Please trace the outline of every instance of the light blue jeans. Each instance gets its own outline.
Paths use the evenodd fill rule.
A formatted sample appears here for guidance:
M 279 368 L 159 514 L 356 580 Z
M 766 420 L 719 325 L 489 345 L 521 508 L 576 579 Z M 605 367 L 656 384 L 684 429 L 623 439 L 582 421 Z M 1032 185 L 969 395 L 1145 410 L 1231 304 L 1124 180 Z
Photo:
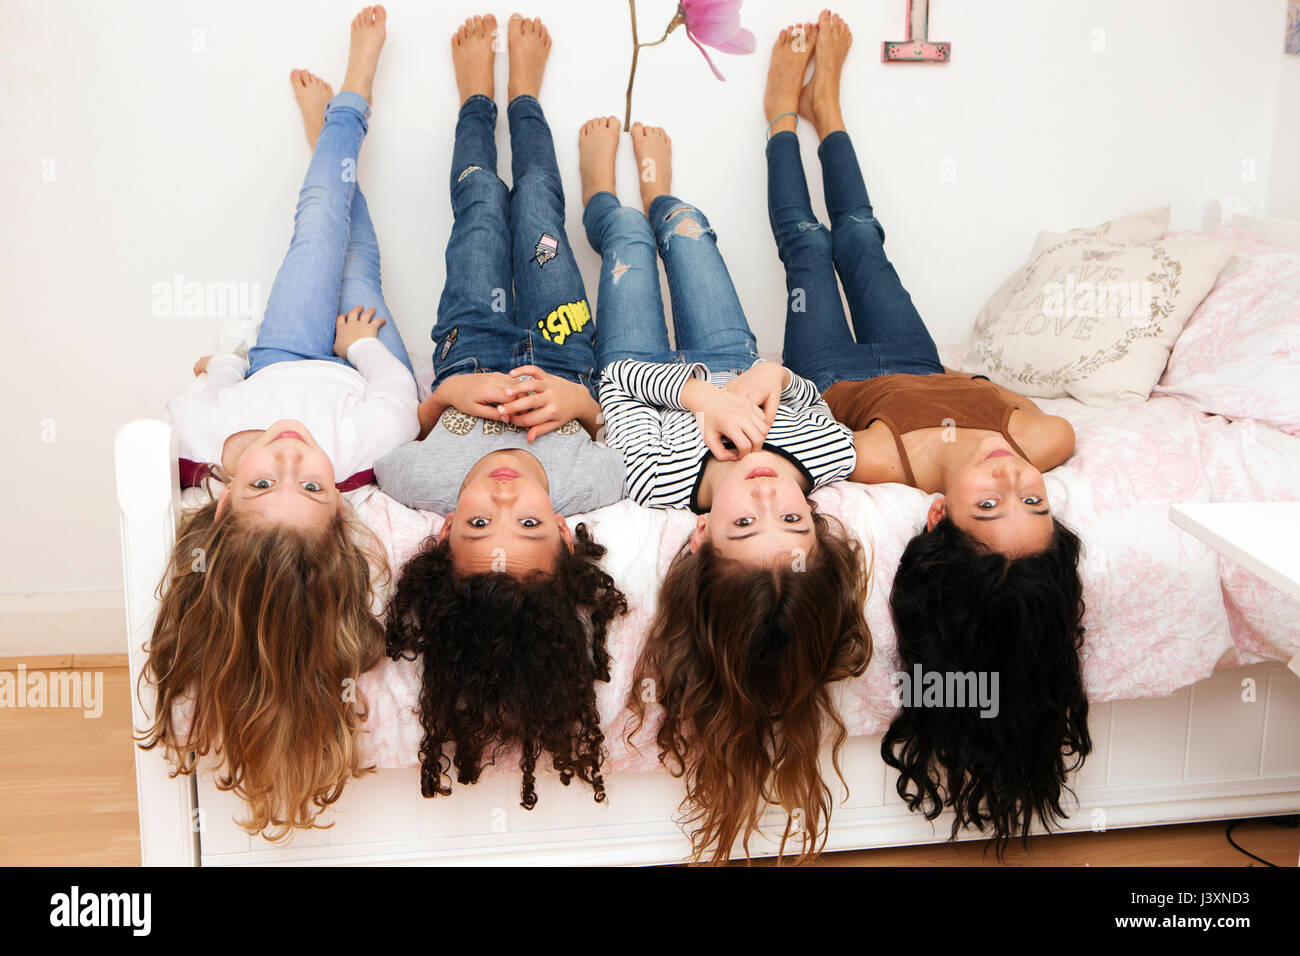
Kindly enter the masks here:
M 332 98 L 326 109 L 325 120 L 299 194 L 292 239 L 269 296 L 255 346 L 249 351 L 250 375 L 275 362 L 312 359 L 350 364 L 333 353 L 336 317 L 357 306 L 376 309 L 376 315 L 387 319 L 377 337 L 409 370 L 412 366 L 400 334 L 382 297 L 379 250 L 375 231 L 356 179 L 358 153 L 367 130 L 368 103 L 357 93 L 343 92 Z
M 621 358 L 660 363 L 701 362 L 712 371 L 746 371 L 758 357 L 756 344 L 710 226 L 702 212 L 670 195 L 660 196 L 651 203 L 649 218 L 636 208 L 625 207 L 609 192 L 598 192 L 589 201 L 582 217 L 590 245 L 602 256 L 598 296 L 596 352 L 600 369 Z M 662 301 L 656 251 L 662 256 L 669 285 L 677 349 L 670 348 Z

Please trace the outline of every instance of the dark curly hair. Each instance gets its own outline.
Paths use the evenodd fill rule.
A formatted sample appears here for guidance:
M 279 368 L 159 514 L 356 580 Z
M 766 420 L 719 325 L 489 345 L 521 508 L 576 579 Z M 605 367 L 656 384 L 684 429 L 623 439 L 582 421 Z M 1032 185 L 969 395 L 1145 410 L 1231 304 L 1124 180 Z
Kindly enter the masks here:
M 657 613 L 635 671 L 624 735 L 630 744 L 642 725 L 650 702 L 657 701 L 665 711 L 656 738 L 661 764 L 686 782 L 682 824 L 690 831 L 693 861 L 725 864 L 738 839 L 747 858 L 749 842 L 767 806 L 780 806 L 788 816 L 779 851 L 793 835 L 800 847 L 797 863 L 811 860 L 824 844 L 833 797 L 821 775 L 822 742 L 830 742 L 833 769 L 843 782 L 837 757 L 847 733 L 826 685 L 866 671 L 872 645 L 863 609 L 869 573 L 860 542 L 813 508 L 818 545 L 804 570 L 747 566 L 722 558 L 707 540 L 693 554 L 686 545 L 668 570 L 659 594 Z
M 598 562 L 606 550 L 592 539 L 585 524 L 575 530 L 572 550 L 562 544 L 552 573 L 517 578 L 503 573 L 457 574 L 449 544 L 431 536 L 403 570 L 387 613 L 387 654 L 395 660 L 422 655 L 421 723 L 424 732 L 420 752 L 422 794 L 426 797 L 451 794 L 450 770 L 454 762 L 459 784 L 474 784 L 505 746 L 516 743 L 521 747 L 521 805 L 528 810 L 536 805 L 535 770 L 540 753 L 547 750 L 563 784 L 576 777 L 592 786 L 597 802 L 605 798 L 601 766 L 604 739 L 597 710 L 594 682 L 610 680 L 606 633 L 611 620 L 627 611 L 627 601 Z M 454 745 L 454 758 L 446 756 L 445 746 Z
M 904 706 L 884 736 L 880 750 L 885 763 L 900 773 L 896 789 L 912 811 L 920 808 L 931 821 L 946 807 L 954 811 L 951 840 L 967 825 L 989 833 L 1000 859 L 1013 836 L 1027 842 L 1035 818 L 1047 829 L 1069 816 L 1060 806 L 1070 773 L 1080 767 L 1092 748 L 1079 653 L 1083 640 L 1083 590 L 1077 567 L 1081 540 L 1054 517 L 1054 537 L 1044 552 L 1012 559 L 988 548 L 946 519 L 915 536 L 905 549 L 892 588 L 891 607 L 905 674 L 919 664 L 925 672 L 997 674 L 999 695 L 997 716 L 985 717 L 975 707 Z

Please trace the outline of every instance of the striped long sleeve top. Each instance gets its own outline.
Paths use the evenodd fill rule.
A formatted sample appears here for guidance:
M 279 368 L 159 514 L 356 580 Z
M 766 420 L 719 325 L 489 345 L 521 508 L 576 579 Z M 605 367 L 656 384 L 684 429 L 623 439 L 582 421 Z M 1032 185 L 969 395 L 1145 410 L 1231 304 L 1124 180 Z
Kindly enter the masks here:
M 664 508 L 688 508 L 698 512 L 697 491 L 710 452 L 693 414 L 681 405 L 681 388 L 693 377 L 720 387 L 737 376 L 732 372 L 710 373 L 705 365 L 647 363 L 628 359 L 613 362 L 604 369 L 599 392 L 607 444 L 622 451 L 626 468 L 626 495 L 644 506 Z M 812 488 L 849 476 L 857 464 L 852 431 L 835 420 L 813 383 L 791 372 L 791 381 L 782 392 L 780 405 L 763 447 L 782 456 L 799 467 Z

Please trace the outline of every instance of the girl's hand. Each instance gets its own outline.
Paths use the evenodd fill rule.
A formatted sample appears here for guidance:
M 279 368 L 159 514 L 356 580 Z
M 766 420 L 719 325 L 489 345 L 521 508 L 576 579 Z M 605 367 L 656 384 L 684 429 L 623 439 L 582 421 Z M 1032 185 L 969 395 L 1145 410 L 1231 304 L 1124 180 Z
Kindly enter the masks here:
M 492 420 L 505 421 L 508 417 L 500 407 L 514 397 L 511 389 L 518 384 L 509 376 L 499 373 L 467 373 L 454 376 L 445 380 L 427 401 L 439 405 L 444 409 L 448 406 L 454 407 L 464 413 Z
M 752 402 L 762 410 L 768 430 L 774 422 L 780 403 L 781 395 L 788 382 L 788 371 L 778 363 L 763 361 L 756 364 L 750 369 L 725 384 L 724 389 Z
M 701 380 L 693 379 L 686 383 L 682 393 L 682 405 L 693 413 L 707 446 L 718 461 L 738 460 L 753 452 L 761 449 L 768 430 L 768 423 L 761 408 L 750 400 Z M 734 446 L 734 451 L 726 449 L 721 442 L 725 436 Z
M 513 425 L 529 428 L 526 438 L 530 442 L 576 418 L 592 435 L 598 427 L 596 419 L 599 414 L 599 407 L 586 389 L 580 384 L 547 372 L 533 364 L 514 369 L 509 373 L 514 383 L 510 390 L 516 397 L 502 408 Z M 519 381 L 519 376 L 531 376 L 532 381 Z
M 387 320 L 383 318 L 376 318 L 376 309 L 363 310 L 362 306 L 356 306 L 346 316 L 341 314 L 336 317 L 336 331 L 333 349 L 334 353 L 340 357 L 346 359 L 349 347 L 360 339 L 376 337 L 379 329 Z
M 193 374 L 197 377 L 205 372 L 212 355 L 208 355 L 202 357 L 195 362 L 193 368 Z

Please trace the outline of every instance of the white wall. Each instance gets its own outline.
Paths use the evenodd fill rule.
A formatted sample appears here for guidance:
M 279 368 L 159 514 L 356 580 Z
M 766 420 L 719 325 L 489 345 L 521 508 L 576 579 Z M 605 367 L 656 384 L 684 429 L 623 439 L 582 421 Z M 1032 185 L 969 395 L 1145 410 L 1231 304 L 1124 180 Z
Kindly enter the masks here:
M 1278 73 L 1273 134 L 1274 139 L 1268 197 L 1266 211 L 1269 216 L 1290 219 L 1300 219 L 1300 54 L 1281 54 Z
M 213 349 L 221 318 L 155 317 L 154 286 L 180 274 L 188 280 L 258 284 L 264 298 L 289 237 L 295 195 L 308 155 L 286 79 L 292 66 L 309 67 L 338 83 L 346 55 L 346 23 L 360 2 L 46 2 L 5 0 L 0 50 L 6 126 L 0 185 L 5 234 L 0 276 L 7 297 L 1 487 L 0 614 L 31 608 L 33 591 L 49 606 L 115 606 L 121 584 L 111 467 L 112 434 L 128 418 L 162 415 L 164 401 L 187 384 L 193 359 Z M 904 0 L 845 0 L 857 44 L 845 77 L 847 118 L 897 267 L 941 343 L 963 340 L 983 300 L 1027 253 L 1037 229 L 1084 225 L 1155 204 L 1172 203 L 1175 227 L 1196 227 L 1207 199 L 1231 191 L 1264 206 L 1274 179 L 1296 184 L 1295 96 L 1282 103 L 1283 0 L 1090 0 L 933 0 L 930 36 L 955 45 L 948 66 L 880 64 L 880 41 L 903 37 Z M 780 350 L 783 280 L 766 220 L 761 99 L 768 50 L 778 27 L 796 13 L 814 16 L 819 4 L 747 0 L 743 18 L 761 39 L 756 56 L 717 58 L 728 82 L 716 83 L 684 34 L 642 54 L 634 115 L 668 127 L 676 144 L 676 192 L 709 214 L 764 352 Z M 361 175 L 383 245 L 387 300 L 412 348 L 425 346 L 443 276 L 443 248 L 450 228 L 446 187 L 456 100 L 446 38 L 476 3 L 391 0 L 390 28 Z M 570 231 L 594 297 L 597 261 L 581 236 L 575 128 L 597 112 L 621 115 L 631 41 L 625 3 L 536 0 L 524 11 L 545 16 L 556 38 L 544 98 L 570 196 Z M 640 0 L 642 31 L 653 36 L 672 14 L 672 0 Z M 635 199 L 634 163 L 627 148 L 620 159 L 624 199 Z M 802 132 L 813 191 L 819 190 L 814 137 Z M 0 655 L 16 645 L 0 628 Z

